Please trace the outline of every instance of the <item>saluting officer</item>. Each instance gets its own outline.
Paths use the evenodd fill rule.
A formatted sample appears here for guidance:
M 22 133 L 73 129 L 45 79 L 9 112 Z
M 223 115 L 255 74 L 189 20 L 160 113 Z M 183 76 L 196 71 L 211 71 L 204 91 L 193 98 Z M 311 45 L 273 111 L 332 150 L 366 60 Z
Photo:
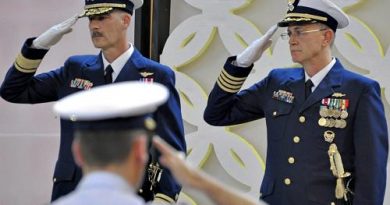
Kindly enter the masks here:
M 128 40 L 127 31 L 132 19 L 133 10 L 142 6 L 144 0 L 86 0 L 84 13 L 73 17 L 51 28 L 36 38 L 28 38 L 14 63 L 10 68 L 0 89 L 1 97 L 10 102 L 17 103 L 41 103 L 55 101 L 76 92 L 93 88 L 97 86 L 124 81 L 140 81 L 148 83 L 158 82 L 166 86 L 170 93 L 168 101 L 158 108 L 153 116 L 157 123 L 156 133 L 178 150 L 185 152 L 186 148 L 182 118 L 178 93 L 175 88 L 175 79 L 174 72 L 168 67 L 143 57 Z M 51 46 L 57 43 L 63 35 L 70 32 L 72 26 L 81 17 L 87 17 L 89 21 L 89 28 L 92 41 L 95 47 L 102 51 L 96 55 L 86 55 L 72 56 L 60 68 L 44 73 L 35 75 L 39 65 Z M 71 146 L 73 139 L 73 122 L 61 120 L 61 139 L 58 160 L 56 164 L 53 179 L 54 183 L 52 196 L 52 200 L 67 194 L 75 188 L 82 175 L 81 169 L 75 164 L 71 151 Z M 168 169 L 162 171 L 156 161 L 158 157 L 153 154 L 151 158 L 150 174 L 146 175 L 144 185 L 140 192 L 145 199 L 158 201 L 162 203 L 170 203 L 175 201 L 182 187 L 174 179 Z M 149 179 L 149 175 L 154 174 L 154 178 Z
M 383 204 L 386 179 L 386 170 L 388 151 L 388 133 L 383 104 L 381 100 L 381 88 L 376 81 L 346 70 L 337 58 L 332 56 L 331 48 L 335 38 L 336 31 L 349 25 L 349 18 L 344 12 L 329 0 L 289 0 L 287 14 L 283 20 L 278 23 L 278 27 L 287 27 L 287 31 L 281 37 L 289 41 L 291 57 L 294 62 L 301 64 L 301 68 L 274 69 L 262 80 L 247 89 L 240 89 L 253 67 L 253 63 L 260 58 L 262 53 L 271 43 L 270 39 L 277 27 L 273 27 L 261 38 L 255 41 L 237 57 L 229 57 L 210 95 L 204 115 L 205 121 L 212 125 L 221 126 L 232 125 L 265 118 L 267 126 L 267 150 L 266 169 L 260 190 L 262 199 L 272 205 L 331 204 L 378 205 Z

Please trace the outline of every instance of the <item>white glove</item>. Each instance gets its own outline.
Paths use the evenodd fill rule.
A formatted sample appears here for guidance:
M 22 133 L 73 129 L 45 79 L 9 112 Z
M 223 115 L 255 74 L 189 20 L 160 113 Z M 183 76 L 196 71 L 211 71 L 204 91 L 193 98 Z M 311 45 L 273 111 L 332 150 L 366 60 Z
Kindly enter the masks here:
M 34 40 L 32 44 L 32 47 L 38 49 L 48 49 L 55 44 L 61 39 L 63 35 L 68 33 L 72 31 L 71 27 L 75 24 L 78 19 L 78 15 L 76 15 L 68 19 L 63 22 L 52 27 L 43 33 Z
M 268 48 L 269 48 L 272 43 L 272 40 L 270 39 L 274 33 L 275 33 L 279 26 L 275 25 L 274 24 L 265 34 L 265 35 L 258 39 L 254 41 L 241 53 L 237 56 L 236 61 L 237 66 L 242 67 L 248 67 L 251 65 L 260 58 L 263 52 Z

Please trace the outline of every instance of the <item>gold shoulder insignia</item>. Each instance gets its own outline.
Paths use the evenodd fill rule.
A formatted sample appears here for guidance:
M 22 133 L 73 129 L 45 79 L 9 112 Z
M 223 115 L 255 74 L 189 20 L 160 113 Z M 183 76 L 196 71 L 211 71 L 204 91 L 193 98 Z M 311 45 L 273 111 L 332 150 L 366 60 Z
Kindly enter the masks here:
M 148 72 L 140 72 L 140 75 L 146 78 L 146 77 L 150 76 L 155 74 L 154 73 Z
M 333 93 L 332 96 L 333 97 L 342 97 L 346 96 L 346 94 L 335 92 L 337 93 Z

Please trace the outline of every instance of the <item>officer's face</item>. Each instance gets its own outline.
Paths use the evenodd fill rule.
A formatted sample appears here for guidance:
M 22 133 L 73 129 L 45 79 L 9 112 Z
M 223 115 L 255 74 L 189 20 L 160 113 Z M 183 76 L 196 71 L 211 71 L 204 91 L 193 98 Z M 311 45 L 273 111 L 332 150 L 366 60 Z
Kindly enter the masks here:
M 106 14 L 93 16 L 89 17 L 89 27 L 93 44 L 96 48 L 100 48 L 103 50 L 105 50 L 116 47 L 126 45 L 128 44 L 126 37 L 126 32 L 128 27 L 130 23 L 130 16 L 124 12 L 118 11 L 113 11 L 113 12 Z
M 292 25 L 288 27 L 287 31 L 289 38 L 290 51 L 292 59 L 292 61 L 304 65 L 309 62 L 316 60 L 316 58 L 322 56 L 326 46 L 324 43 L 325 39 L 326 39 L 324 33 L 329 29 L 324 27 L 317 23 L 317 24 L 296 25 Z

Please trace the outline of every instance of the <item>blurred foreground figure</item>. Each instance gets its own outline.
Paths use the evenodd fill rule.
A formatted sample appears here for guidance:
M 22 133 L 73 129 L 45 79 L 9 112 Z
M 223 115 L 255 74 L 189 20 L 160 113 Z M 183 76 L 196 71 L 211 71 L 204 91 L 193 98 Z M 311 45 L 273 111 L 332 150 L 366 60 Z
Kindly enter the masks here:
M 57 205 L 113 204 L 118 205 L 138 205 L 145 204 L 144 200 L 135 193 L 142 182 L 146 164 L 148 160 L 148 145 L 156 127 L 155 121 L 151 118 L 151 114 L 168 99 L 168 89 L 160 85 L 135 82 L 128 82 L 104 86 L 88 91 L 83 91 L 69 96 L 57 102 L 54 107 L 55 112 L 59 114 L 62 119 L 74 122 L 75 128 L 75 138 L 72 145 L 73 154 L 76 162 L 82 169 L 84 176 L 75 190 L 68 195 L 60 198 L 53 203 Z

